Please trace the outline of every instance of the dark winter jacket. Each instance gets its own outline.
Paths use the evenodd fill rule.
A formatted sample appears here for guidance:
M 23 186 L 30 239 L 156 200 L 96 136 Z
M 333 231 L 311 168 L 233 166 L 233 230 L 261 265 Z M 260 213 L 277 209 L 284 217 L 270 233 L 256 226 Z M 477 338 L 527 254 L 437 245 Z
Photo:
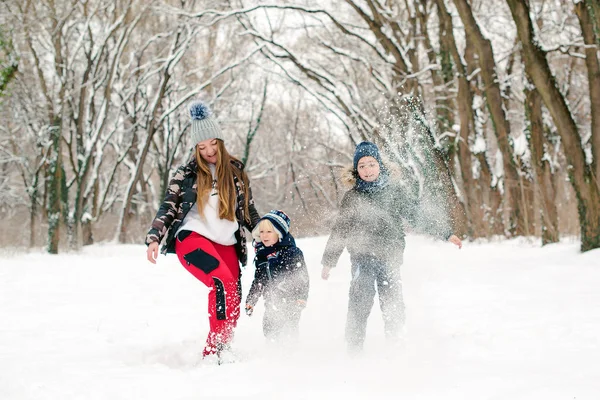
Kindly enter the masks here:
M 365 255 L 371 256 L 384 262 L 402 262 L 402 256 L 405 245 L 405 235 L 404 226 L 405 222 L 415 230 L 446 240 L 452 234 L 447 220 L 443 218 L 436 220 L 434 216 L 424 212 L 414 189 L 401 185 L 397 178 L 391 176 L 386 185 L 371 191 L 362 191 L 357 187 L 355 175 L 351 174 L 348 182 L 354 186 L 344 194 L 341 204 L 338 217 L 333 227 L 322 258 L 322 265 L 331 268 L 335 267 L 342 252 L 346 247 L 352 259 Z
M 260 243 L 255 244 L 256 249 L 255 266 L 255 275 L 245 303 L 254 307 L 262 294 L 266 304 L 278 305 L 282 302 L 290 304 L 297 304 L 298 300 L 307 302 L 309 287 L 309 277 L 308 272 L 302 251 L 296 245 L 293 236 L 288 233 L 274 246 L 266 247 Z
M 169 183 L 165 197 L 152 223 L 151 228 L 147 234 L 145 242 L 148 246 L 152 241 L 160 243 L 166 235 L 164 244 L 161 250 L 163 254 L 175 252 L 175 234 L 189 211 L 196 204 L 197 194 L 197 174 L 198 166 L 196 160 L 192 159 L 189 163 L 178 168 L 173 177 Z M 240 263 L 246 266 L 247 259 L 246 236 L 242 227 L 246 227 L 249 231 L 253 230 L 260 217 L 255 207 L 250 188 L 248 188 L 249 200 L 249 209 L 250 215 L 246 215 L 244 206 L 245 200 L 243 188 L 244 184 L 234 174 L 234 182 L 237 194 L 235 215 L 240 228 L 234 233 L 237 241 L 235 247 Z M 232 165 L 241 171 L 244 167 L 241 162 L 232 160 Z

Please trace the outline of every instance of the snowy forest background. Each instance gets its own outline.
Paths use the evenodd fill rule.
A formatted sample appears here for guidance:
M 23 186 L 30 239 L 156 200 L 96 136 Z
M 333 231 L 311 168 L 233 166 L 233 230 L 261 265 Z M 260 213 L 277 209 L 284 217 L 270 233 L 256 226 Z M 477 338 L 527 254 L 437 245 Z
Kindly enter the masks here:
M 259 212 L 279 207 L 292 216 L 294 234 L 304 236 L 327 233 L 343 190 L 337 180 L 342 167 L 350 164 L 354 145 L 363 140 L 376 141 L 407 178 L 414 180 L 434 208 L 450 212 L 456 233 L 469 238 L 536 236 L 545 244 L 558 241 L 562 235 L 580 235 L 582 251 L 600 247 L 600 118 L 591 111 L 600 109 L 600 4 L 595 0 L 394 0 L 260 1 L 38 0 L 4 0 L 0 5 L 0 209 L 2 213 L 0 246 L 46 247 L 51 254 L 100 241 L 141 242 L 162 197 L 171 172 L 190 157 L 188 104 L 199 97 L 211 104 L 227 138 L 227 148 L 246 163 Z

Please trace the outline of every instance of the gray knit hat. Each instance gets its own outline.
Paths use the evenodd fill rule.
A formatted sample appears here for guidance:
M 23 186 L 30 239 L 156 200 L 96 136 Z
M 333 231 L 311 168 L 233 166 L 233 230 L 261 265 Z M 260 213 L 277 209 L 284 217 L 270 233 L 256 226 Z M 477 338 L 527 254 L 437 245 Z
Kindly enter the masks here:
M 192 141 L 194 145 L 202 141 L 214 138 L 224 140 L 218 123 L 214 117 L 209 107 L 205 103 L 198 101 L 191 104 L 190 108 L 191 122 L 191 133 Z

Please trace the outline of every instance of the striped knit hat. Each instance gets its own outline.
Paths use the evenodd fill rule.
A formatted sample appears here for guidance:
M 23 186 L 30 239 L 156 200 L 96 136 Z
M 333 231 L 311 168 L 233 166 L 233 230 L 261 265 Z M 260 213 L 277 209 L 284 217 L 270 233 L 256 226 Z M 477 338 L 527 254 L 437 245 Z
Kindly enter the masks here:
M 258 241 L 260 237 L 259 234 L 258 224 L 263 220 L 267 220 L 272 223 L 273 226 L 278 234 L 280 240 L 284 237 L 289 233 L 290 225 L 290 219 L 283 211 L 279 210 L 271 210 L 260 219 L 259 222 L 253 232 L 253 237 Z

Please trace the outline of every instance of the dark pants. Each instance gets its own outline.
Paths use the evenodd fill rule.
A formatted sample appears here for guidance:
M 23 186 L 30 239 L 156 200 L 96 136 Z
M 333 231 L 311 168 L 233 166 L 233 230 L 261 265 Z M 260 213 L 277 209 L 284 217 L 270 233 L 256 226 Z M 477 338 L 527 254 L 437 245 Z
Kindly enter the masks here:
M 299 322 L 301 314 L 301 309 L 294 303 L 288 303 L 284 301 L 275 301 L 265 299 L 265 312 L 263 318 L 263 332 L 266 338 L 270 340 L 289 339 L 297 339 L 299 331 Z
M 376 288 L 379 295 L 380 306 L 383 316 L 385 333 L 387 340 L 396 340 L 404 323 L 405 315 L 405 308 L 402 293 L 400 270 L 401 260 L 397 263 L 385 263 L 371 256 L 354 256 L 352 260 L 352 279 L 349 292 L 349 299 L 346 329 L 346 339 L 350 349 L 358 350 L 362 348 L 365 338 L 367 321 L 374 303 Z

